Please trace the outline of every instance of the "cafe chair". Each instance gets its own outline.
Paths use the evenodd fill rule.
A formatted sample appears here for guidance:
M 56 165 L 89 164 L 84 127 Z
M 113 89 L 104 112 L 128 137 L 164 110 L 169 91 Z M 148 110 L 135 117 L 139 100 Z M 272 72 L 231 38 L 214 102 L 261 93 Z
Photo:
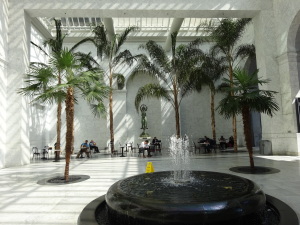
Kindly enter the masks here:
M 40 153 L 37 147 L 33 147 L 32 149 L 32 153 L 33 155 L 32 160 L 35 156 L 35 158 L 40 158 Z
M 159 154 L 162 155 L 161 151 L 162 147 L 162 143 L 160 141 L 159 145 L 155 145 L 155 156 L 157 152 L 161 153 Z
M 138 153 L 138 157 L 142 156 L 140 155 L 142 154 L 143 155 L 144 148 L 140 148 L 140 146 L 141 145 L 137 144 Z

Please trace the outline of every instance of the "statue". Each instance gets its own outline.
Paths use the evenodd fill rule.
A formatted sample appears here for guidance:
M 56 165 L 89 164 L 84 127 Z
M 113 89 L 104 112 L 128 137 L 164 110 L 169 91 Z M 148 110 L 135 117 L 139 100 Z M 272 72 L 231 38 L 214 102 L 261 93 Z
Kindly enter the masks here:
M 140 135 L 140 138 L 145 139 L 146 139 L 150 138 L 149 134 L 145 132 L 146 129 L 148 129 L 147 122 L 146 112 L 147 110 L 147 106 L 143 104 L 143 105 L 140 106 L 141 114 L 141 128 L 143 131 Z
M 147 119 L 146 115 L 147 107 L 146 105 L 141 105 L 140 109 L 142 113 L 141 122 L 142 127 L 140 128 L 143 129 L 145 132 L 145 129 L 149 129 L 147 127 Z

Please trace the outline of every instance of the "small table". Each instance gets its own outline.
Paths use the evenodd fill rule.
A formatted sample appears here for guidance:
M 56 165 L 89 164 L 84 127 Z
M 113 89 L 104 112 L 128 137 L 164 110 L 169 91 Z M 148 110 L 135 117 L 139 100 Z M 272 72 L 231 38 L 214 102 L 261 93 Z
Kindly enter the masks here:
M 121 151 L 121 156 L 119 157 L 126 157 L 124 154 L 124 146 L 122 146 L 120 147 L 122 152 Z

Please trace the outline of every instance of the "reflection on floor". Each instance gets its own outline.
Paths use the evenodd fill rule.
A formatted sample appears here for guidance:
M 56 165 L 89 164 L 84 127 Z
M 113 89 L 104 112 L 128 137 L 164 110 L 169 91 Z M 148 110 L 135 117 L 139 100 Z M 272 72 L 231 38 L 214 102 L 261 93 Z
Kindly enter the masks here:
M 0 170 L 0 224 L 13 225 L 31 224 L 42 225 L 50 224 L 75 225 L 77 222 L 78 216 L 84 207 L 90 202 L 99 196 L 104 195 L 110 186 L 115 182 L 120 179 L 145 172 L 147 162 L 151 161 L 155 171 L 163 171 L 171 169 L 171 161 L 167 153 L 149 158 L 145 158 L 137 157 L 137 154 L 130 154 L 126 157 L 112 157 L 108 154 L 94 154 L 92 159 L 85 158 L 81 159 L 72 159 L 70 169 L 70 174 L 90 175 L 90 179 L 83 182 L 64 185 L 38 185 L 37 181 L 45 178 L 63 174 L 64 170 L 64 160 L 57 162 L 53 162 L 53 158 L 50 160 L 40 160 L 34 159 L 30 165 L 20 167 L 8 168 Z M 249 161 L 247 153 L 218 153 L 194 155 L 191 160 L 191 170 L 198 170 L 223 172 L 245 177 L 256 182 L 262 188 L 264 192 L 277 198 L 285 202 L 292 207 L 300 219 L 300 197 L 299 193 L 300 187 L 300 157 L 286 156 L 262 156 L 257 153 L 255 159 L 255 164 L 259 166 L 273 167 L 279 169 L 281 173 L 262 175 L 240 174 L 229 171 L 229 167 L 249 165 Z

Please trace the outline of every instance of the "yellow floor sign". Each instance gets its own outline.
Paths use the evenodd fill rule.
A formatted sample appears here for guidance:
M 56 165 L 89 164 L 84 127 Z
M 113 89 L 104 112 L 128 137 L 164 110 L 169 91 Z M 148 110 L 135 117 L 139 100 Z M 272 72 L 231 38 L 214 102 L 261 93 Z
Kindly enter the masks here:
M 154 168 L 152 164 L 152 162 L 147 162 L 146 171 L 145 173 L 150 173 L 154 172 Z

